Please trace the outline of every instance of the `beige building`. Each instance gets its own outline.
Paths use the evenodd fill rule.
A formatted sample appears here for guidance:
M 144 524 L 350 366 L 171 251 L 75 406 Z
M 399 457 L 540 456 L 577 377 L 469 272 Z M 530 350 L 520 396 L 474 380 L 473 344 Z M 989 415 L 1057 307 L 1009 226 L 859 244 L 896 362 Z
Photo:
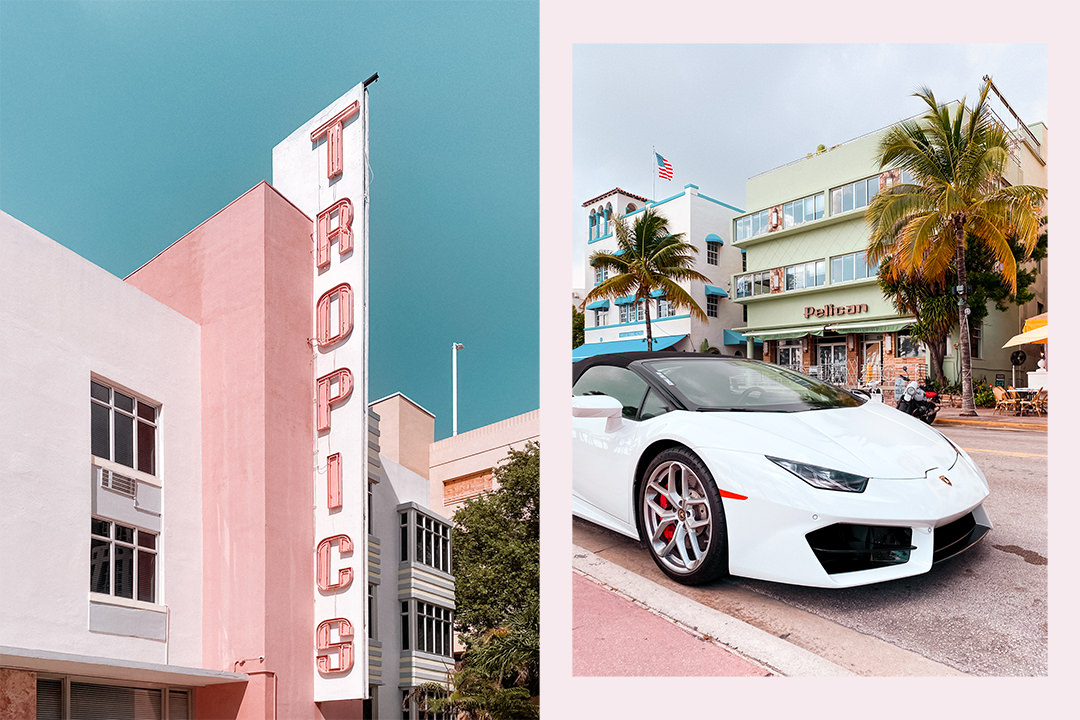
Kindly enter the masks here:
M 493 473 L 494 468 L 505 459 L 510 449 L 522 449 L 527 442 L 539 440 L 539 411 L 536 410 L 437 441 L 433 441 L 435 416 L 400 392 L 372 403 L 372 408 L 379 417 L 382 434 L 380 441 L 381 455 L 427 478 L 430 489 L 429 507 L 448 519 L 468 499 L 496 489 Z

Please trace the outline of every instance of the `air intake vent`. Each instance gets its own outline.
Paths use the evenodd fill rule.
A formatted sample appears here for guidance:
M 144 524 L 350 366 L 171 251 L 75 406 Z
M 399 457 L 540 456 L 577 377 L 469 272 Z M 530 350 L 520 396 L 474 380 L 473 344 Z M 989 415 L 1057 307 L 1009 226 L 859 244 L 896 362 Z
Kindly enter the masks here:
M 135 498 L 137 490 L 137 480 L 114 472 L 104 468 L 99 468 L 101 480 L 101 487 L 112 491 L 127 497 Z

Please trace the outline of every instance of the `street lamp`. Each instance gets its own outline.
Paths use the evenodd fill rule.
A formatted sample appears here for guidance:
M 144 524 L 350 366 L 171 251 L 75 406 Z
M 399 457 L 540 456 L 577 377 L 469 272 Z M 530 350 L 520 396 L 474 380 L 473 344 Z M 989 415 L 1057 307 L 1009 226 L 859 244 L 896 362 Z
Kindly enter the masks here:
M 453 435 L 457 436 L 457 352 L 465 348 L 463 344 L 454 342 L 452 345 L 452 371 L 453 375 L 452 390 L 452 404 L 453 426 Z

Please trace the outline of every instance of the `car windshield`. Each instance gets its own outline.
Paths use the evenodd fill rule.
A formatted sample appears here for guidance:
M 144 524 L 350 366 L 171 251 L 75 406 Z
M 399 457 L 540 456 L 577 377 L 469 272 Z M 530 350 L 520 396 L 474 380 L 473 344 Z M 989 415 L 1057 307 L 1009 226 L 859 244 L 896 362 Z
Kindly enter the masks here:
M 735 411 L 788 412 L 858 406 L 864 401 L 844 391 L 804 375 L 773 364 L 744 359 L 716 358 L 664 359 L 641 361 L 641 365 L 657 377 L 690 409 L 701 411 Z

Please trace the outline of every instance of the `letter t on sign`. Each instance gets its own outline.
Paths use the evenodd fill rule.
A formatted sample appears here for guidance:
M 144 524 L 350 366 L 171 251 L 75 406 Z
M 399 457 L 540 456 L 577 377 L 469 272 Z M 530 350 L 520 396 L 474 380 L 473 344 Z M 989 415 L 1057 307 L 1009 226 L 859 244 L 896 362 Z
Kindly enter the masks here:
M 327 178 L 332 178 L 343 173 L 343 159 L 342 142 L 343 126 L 345 122 L 358 114 L 360 108 L 359 101 L 354 102 L 311 133 L 311 141 L 315 143 L 325 136 L 327 140 Z

